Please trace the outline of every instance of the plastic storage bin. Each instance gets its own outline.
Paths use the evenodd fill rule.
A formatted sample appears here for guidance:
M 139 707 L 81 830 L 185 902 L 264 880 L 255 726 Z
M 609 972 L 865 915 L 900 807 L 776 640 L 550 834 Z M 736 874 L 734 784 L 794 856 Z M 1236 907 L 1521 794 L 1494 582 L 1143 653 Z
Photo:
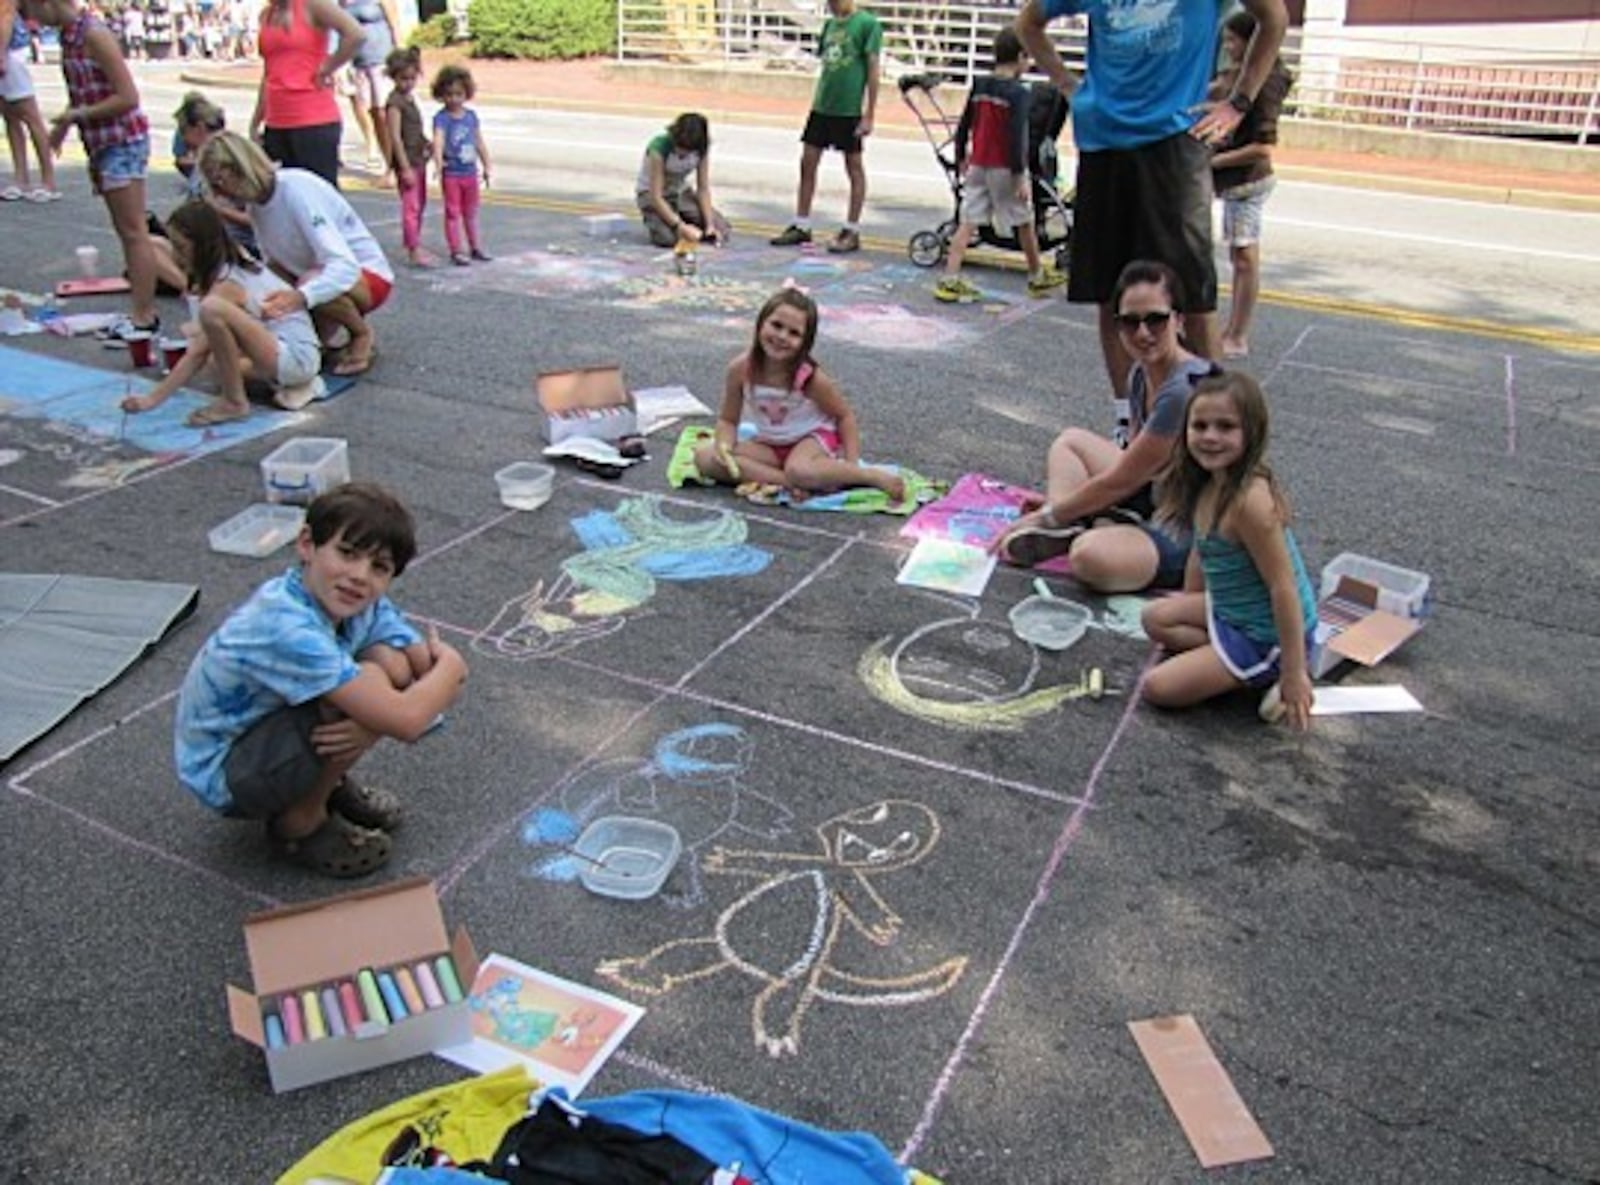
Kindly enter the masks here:
M 498 471 L 495 476 L 502 503 L 509 508 L 520 510 L 535 510 L 549 500 L 553 488 L 554 470 L 552 466 L 534 462 L 516 462 Z
M 300 437 L 288 441 L 260 462 L 267 500 L 272 503 L 309 504 L 315 497 L 349 480 L 350 476 L 347 441 L 339 438 Z
M 624 899 L 644 899 L 653 896 L 661 887 L 677 862 L 681 851 L 681 838 L 674 827 L 656 820 L 624 816 L 608 816 L 590 823 L 572 848 L 579 858 L 579 877 L 584 886 L 597 894 Z
M 1074 644 L 1083 636 L 1093 617 L 1092 611 L 1078 603 L 1057 597 L 1035 595 L 1013 606 L 1009 614 L 1014 633 L 1022 640 L 1046 649 L 1065 650 Z
M 298 507 L 268 504 L 255 504 L 212 529 L 207 536 L 212 550 L 223 553 L 258 558 L 268 555 L 296 537 L 304 521 L 304 511 Z
M 1431 608 L 1430 577 L 1426 574 L 1346 551 L 1329 561 L 1322 570 L 1319 600 L 1323 600 L 1333 595 L 1342 577 L 1349 577 L 1378 587 L 1378 609 L 1401 617 L 1418 618 L 1426 616 Z

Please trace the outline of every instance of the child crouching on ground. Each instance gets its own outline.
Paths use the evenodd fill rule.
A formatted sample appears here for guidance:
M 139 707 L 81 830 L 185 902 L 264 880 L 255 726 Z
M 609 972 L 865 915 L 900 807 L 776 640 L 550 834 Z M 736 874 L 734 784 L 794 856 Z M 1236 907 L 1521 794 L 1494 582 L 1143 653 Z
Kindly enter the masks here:
M 394 794 L 355 782 L 348 772 L 382 736 L 415 742 L 459 695 L 467 670 L 460 653 L 431 633 L 425 640 L 387 598 L 387 588 L 416 554 L 412 516 L 390 492 L 370 483 L 348 483 L 318 497 L 309 508 L 297 545 L 300 564 L 263 585 L 224 621 L 195 657 L 180 692 L 175 731 L 175 755 L 180 779 L 201 801 L 226 816 L 266 821 L 270 844 L 285 858 L 332 877 L 361 877 L 383 866 L 390 854 L 390 832 L 403 814 Z
M 796 288 L 781 288 L 759 311 L 751 347 L 730 362 L 713 442 L 695 451 L 698 472 L 720 482 L 788 490 L 792 499 L 852 487 L 876 487 L 897 501 L 905 497 L 904 479 L 890 471 L 860 464 L 860 435 L 855 415 L 838 387 L 810 357 L 820 319 L 815 301 Z M 753 439 L 740 439 L 740 421 L 747 416 L 754 426 Z

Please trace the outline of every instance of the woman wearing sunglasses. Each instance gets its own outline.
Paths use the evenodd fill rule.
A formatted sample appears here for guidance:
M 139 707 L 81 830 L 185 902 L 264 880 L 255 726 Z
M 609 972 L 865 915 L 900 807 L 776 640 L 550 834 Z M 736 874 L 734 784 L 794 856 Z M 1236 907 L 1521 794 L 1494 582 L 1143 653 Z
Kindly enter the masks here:
M 1132 360 L 1126 410 L 1120 407 L 1116 441 L 1076 427 L 1064 430 L 1047 453 L 1046 496 L 1024 513 L 996 545 L 1005 561 L 1029 568 L 1057 555 L 1069 555 L 1073 580 L 1097 592 L 1114 593 L 1181 586 L 1190 540 L 1170 528 L 1147 521 L 1153 514 L 1152 482 L 1171 457 L 1174 440 L 1184 433 L 1185 406 L 1193 383 L 1215 371 L 1214 363 L 1186 351 L 1178 335 L 1184 305 L 1180 281 L 1168 265 L 1134 260 L 1121 271 L 1111 299 L 1117 333 Z

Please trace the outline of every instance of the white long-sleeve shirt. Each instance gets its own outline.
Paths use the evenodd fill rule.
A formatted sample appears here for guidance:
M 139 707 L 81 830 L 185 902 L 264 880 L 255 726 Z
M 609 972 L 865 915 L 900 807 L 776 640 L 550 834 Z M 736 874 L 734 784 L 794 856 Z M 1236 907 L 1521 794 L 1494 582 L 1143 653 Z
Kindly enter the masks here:
M 260 249 L 268 259 L 299 278 L 316 269 L 318 273 L 297 283 L 309 307 L 316 307 L 349 292 L 365 269 L 391 282 L 395 275 L 379 244 L 344 197 L 321 177 L 309 171 L 291 168 L 278 170 L 273 193 L 267 201 L 250 206 L 250 215 Z

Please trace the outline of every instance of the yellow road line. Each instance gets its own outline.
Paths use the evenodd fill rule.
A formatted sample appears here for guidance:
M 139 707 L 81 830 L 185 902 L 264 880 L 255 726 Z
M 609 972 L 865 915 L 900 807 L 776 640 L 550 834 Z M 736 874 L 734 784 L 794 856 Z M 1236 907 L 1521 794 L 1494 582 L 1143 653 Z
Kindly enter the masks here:
M 1461 316 L 1417 311 L 1346 299 L 1277 291 L 1262 291 L 1260 303 L 1378 321 L 1386 325 L 1460 333 L 1575 352 L 1600 354 L 1600 336 L 1574 333 L 1531 326 L 1514 325 Z M 509 207 L 581 215 L 610 212 L 601 204 L 490 190 L 482 196 L 485 203 Z M 904 242 L 863 234 L 863 249 L 897 256 L 905 252 Z M 1020 268 L 1021 261 L 1003 253 L 973 251 L 974 258 L 1008 268 Z M 375 192 L 389 188 L 358 179 L 341 179 L 348 190 Z M 763 237 L 783 229 L 770 224 L 749 224 L 752 232 Z

